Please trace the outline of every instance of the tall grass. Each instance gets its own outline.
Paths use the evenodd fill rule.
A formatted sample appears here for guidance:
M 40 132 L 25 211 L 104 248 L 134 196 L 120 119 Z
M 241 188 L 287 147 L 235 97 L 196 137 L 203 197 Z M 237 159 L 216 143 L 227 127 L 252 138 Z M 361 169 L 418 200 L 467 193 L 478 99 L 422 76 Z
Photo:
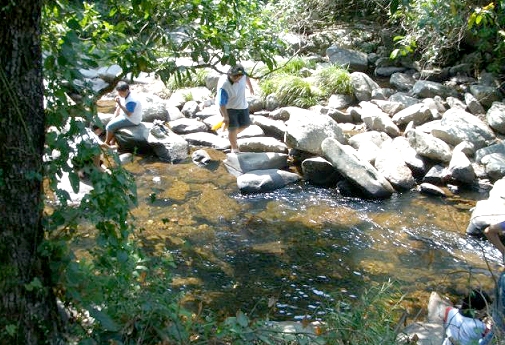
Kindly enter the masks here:
M 316 80 L 316 84 L 322 92 L 324 96 L 329 96 L 333 94 L 352 94 L 352 89 L 351 80 L 349 72 L 345 69 L 335 65 L 331 65 L 331 66 L 318 70 L 315 76 Z
M 327 327 L 322 335 L 327 344 L 339 345 L 356 344 L 364 345 L 389 344 L 394 344 L 398 334 L 396 327 L 404 312 L 400 305 L 403 300 L 403 295 L 395 286 L 392 282 L 387 282 L 380 285 L 375 285 L 364 291 L 360 297 L 353 301 L 348 297 L 341 296 L 332 313 L 328 314 L 325 320 Z
M 280 106 L 295 106 L 306 108 L 313 106 L 324 101 L 333 94 L 352 94 L 352 88 L 350 74 L 346 69 L 333 65 L 316 70 L 316 61 L 299 58 L 293 58 L 272 74 L 261 81 L 259 85 L 262 93 L 265 97 L 272 94 L 276 96 Z M 303 70 L 309 70 L 308 74 L 312 73 L 312 77 L 305 78 L 303 74 Z
M 193 87 L 206 86 L 206 78 L 209 72 L 203 69 L 202 69 L 198 69 L 195 71 L 188 71 L 184 73 L 176 73 L 171 76 L 166 84 L 167 88 L 171 90 L 175 90 L 189 87 Z

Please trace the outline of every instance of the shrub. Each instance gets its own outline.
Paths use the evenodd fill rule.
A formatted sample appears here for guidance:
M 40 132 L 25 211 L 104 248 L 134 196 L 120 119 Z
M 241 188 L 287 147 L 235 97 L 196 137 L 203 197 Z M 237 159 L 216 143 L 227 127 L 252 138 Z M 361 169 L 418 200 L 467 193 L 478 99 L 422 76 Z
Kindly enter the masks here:
M 316 84 L 322 92 L 323 96 L 328 96 L 332 94 L 352 94 L 352 88 L 350 75 L 347 70 L 335 65 L 330 66 L 330 67 L 319 70 L 315 75 L 316 79 Z
M 397 47 L 391 54 L 392 58 L 409 55 L 429 66 L 442 66 L 457 62 L 464 48 L 464 43 L 468 43 L 466 39 L 473 36 L 476 43 L 470 43 L 469 51 L 476 51 L 484 57 L 480 68 L 493 69 L 499 70 L 505 48 L 505 35 L 502 28 L 505 23 L 505 2 L 492 2 L 488 5 L 483 7 L 475 7 L 475 2 L 467 0 L 461 2 L 433 0 L 422 0 L 420 1 L 401 1 L 395 1 L 396 5 L 392 10 L 391 22 L 402 29 L 395 38 Z
M 295 75 L 299 75 L 301 70 L 304 68 L 314 69 L 316 64 L 312 61 L 310 61 L 301 57 L 296 57 L 294 58 L 289 60 L 285 65 L 281 67 L 280 71 L 289 74 Z
M 313 90 L 309 82 L 300 77 L 286 74 L 280 74 L 267 80 L 260 84 L 260 87 L 264 95 L 275 94 L 281 106 L 296 106 L 306 108 L 317 104 L 318 96 Z

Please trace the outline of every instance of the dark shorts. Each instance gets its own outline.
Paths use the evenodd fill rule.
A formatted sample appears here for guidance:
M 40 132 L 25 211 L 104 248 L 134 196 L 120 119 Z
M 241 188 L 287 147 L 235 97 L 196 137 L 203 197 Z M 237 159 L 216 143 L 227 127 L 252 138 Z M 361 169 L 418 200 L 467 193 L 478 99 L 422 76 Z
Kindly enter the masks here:
M 249 115 L 249 110 L 247 109 L 227 109 L 228 114 L 229 118 L 229 126 L 228 124 L 229 129 L 236 129 L 249 126 L 251 122 Z
M 501 230 L 505 232 L 505 221 L 503 222 L 502 222 L 498 224 L 501 229 Z

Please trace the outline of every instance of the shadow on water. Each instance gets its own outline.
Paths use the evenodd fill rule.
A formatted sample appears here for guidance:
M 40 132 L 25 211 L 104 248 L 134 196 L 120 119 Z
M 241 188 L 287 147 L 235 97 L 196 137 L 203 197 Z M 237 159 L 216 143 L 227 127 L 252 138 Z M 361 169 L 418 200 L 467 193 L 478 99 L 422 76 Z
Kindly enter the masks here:
M 270 193 L 242 195 L 237 190 L 235 178 L 228 173 L 222 163 L 207 170 L 190 162 L 172 165 L 148 159 L 140 159 L 126 167 L 135 175 L 138 187 L 139 205 L 133 212 L 141 230 L 137 236 L 145 248 L 154 255 L 170 253 L 178 266 L 174 272 L 174 286 L 187 294 L 188 304 L 203 302 L 206 307 L 224 314 L 234 313 L 239 309 L 251 313 L 269 313 L 273 319 L 290 320 L 321 315 L 334 305 L 332 298 L 334 292 L 355 296 L 374 282 L 396 281 L 408 296 L 406 308 L 417 309 L 424 306 L 431 291 L 446 293 L 456 292 L 478 284 L 489 290 L 493 285 L 492 272 L 497 272 L 500 256 L 485 240 L 466 237 L 465 231 L 477 195 L 458 196 L 448 199 L 423 196 L 414 191 L 395 195 L 389 200 L 369 201 L 344 197 L 334 190 L 318 188 L 302 182 Z M 226 155 L 217 151 L 209 151 L 216 163 L 222 161 Z

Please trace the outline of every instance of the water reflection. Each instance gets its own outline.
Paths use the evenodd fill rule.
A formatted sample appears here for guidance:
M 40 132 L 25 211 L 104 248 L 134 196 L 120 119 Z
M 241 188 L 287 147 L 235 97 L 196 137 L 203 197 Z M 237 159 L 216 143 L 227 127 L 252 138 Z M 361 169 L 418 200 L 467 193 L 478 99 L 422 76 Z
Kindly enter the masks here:
M 382 201 L 368 201 L 340 196 L 335 190 L 319 188 L 301 183 L 270 193 L 243 196 L 237 191 L 235 178 L 228 173 L 221 163 L 208 170 L 190 163 L 171 165 L 147 158 L 140 158 L 127 167 L 135 175 L 138 186 L 139 206 L 134 212 L 140 231 L 139 237 L 146 249 L 157 255 L 168 252 L 174 256 L 177 266 L 174 272 L 174 285 L 188 294 L 188 300 L 203 301 L 208 307 L 226 314 L 240 309 L 250 313 L 269 313 L 273 319 L 298 319 L 306 316 L 317 317 L 333 306 L 332 293 L 338 292 L 357 297 L 371 282 L 391 279 L 399 282 L 410 303 L 407 308 L 415 309 L 424 305 L 431 291 L 448 293 L 479 285 L 490 290 L 494 284 L 490 270 L 497 273 L 500 256 L 486 241 L 465 237 L 465 230 L 470 214 L 469 209 L 479 196 L 469 194 L 446 199 L 422 196 L 415 192 L 407 192 Z M 221 152 L 210 151 L 212 158 L 219 162 L 226 157 Z

